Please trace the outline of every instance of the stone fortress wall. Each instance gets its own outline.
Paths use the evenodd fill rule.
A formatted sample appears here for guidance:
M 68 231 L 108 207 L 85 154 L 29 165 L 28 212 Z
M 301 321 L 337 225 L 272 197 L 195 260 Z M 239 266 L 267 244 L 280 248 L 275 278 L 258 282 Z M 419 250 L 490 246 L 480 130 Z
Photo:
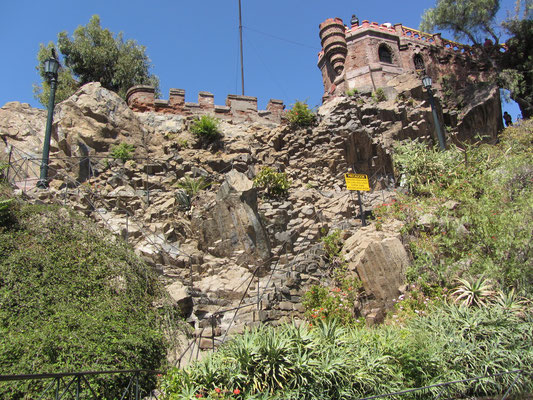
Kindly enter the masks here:
M 435 86 L 439 88 L 439 78 L 447 74 L 453 74 L 458 80 L 485 81 L 491 73 L 489 64 L 483 61 L 483 51 L 501 51 L 504 47 L 495 47 L 489 40 L 485 43 L 484 48 L 468 46 L 442 38 L 440 33 L 430 34 L 406 27 L 401 24 L 380 24 L 365 20 L 361 23 L 353 17 L 351 27 L 346 27 L 341 18 L 330 18 L 319 25 L 322 49 L 318 56 L 318 66 L 322 73 L 324 88 L 323 102 L 340 95 L 354 88 L 363 92 L 370 92 L 387 86 L 388 81 L 398 75 L 411 71 L 415 71 L 428 74 L 433 80 Z
M 228 120 L 242 121 L 243 120 L 252 122 L 258 120 L 267 120 L 277 123 L 281 122 L 282 115 L 285 107 L 282 100 L 270 99 L 265 110 L 258 110 L 256 97 L 237 95 L 228 95 L 224 106 L 214 105 L 214 96 L 212 93 L 203 91 L 198 93 L 198 103 L 185 102 L 185 91 L 182 89 L 170 89 L 169 94 L 169 100 L 155 99 L 155 89 L 150 86 L 138 85 L 129 89 L 126 95 L 126 102 L 131 109 L 136 112 L 146 112 L 150 111 L 154 112 L 187 116 L 213 115 L 218 118 Z

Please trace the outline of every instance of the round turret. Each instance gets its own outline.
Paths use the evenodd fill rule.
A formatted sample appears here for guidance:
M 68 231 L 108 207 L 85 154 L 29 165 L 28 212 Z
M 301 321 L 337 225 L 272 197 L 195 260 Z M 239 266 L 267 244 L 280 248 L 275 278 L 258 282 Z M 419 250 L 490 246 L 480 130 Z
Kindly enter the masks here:
M 334 18 L 332 19 L 328 19 L 319 25 L 320 31 L 320 36 L 323 50 L 325 55 L 329 61 L 337 75 L 341 74 L 343 70 L 347 52 L 347 47 L 345 33 L 345 27 L 341 18 Z

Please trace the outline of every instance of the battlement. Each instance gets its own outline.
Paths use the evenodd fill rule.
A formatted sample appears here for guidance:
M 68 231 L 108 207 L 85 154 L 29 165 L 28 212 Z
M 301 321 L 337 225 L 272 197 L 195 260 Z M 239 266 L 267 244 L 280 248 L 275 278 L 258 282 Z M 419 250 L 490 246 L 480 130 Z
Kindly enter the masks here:
M 224 106 L 215 105 L 214 100 L 214 96 L 212 93 L 203 91 L 198 93 L 198 103 L 185 102 L 185 90 L 181 89 L 169 89 L 169 100 L 156 99 L 154 86 L 137 85 L 129 89 L 126 95 L 126 102 L 131 109 L 136 112 L 154 112 L 187 116 L 213 115 L 218 118 L 239 121 L 253 121 L 261 119 L 265 119 L 280 124 L 283 113 L 285 107 L 282 100 L 270 99 L 266 110 L 258 110 L 257 101 L 256 97 L 237 95 L 228 95 Z
M 319 25 L 319 34 L 323 48 L 318 55 L 318 66 L 322 72 L 324 88 L 324 101 L 342 94 L 348 90 L 373 91 L 381 87 L 386 87 L 389 80 L 400 74 L 411 71 L 428 74 L 438 86 L 440 76 L 453 73 L 459 79 L 484 81 L 490 73 L 490 65 L 483 60 L 481 48 L 465 45 L 442 38 L 440 33 L 431 34 L 397 24 L 371 22 L 367 20 L 360 22 L 356 18 L 351 27 L 347 27 L 340 18 L 329 18 Z M 485 49 L 492 46 L 492 51 L 502 51 L 500 47 L 493 46 L 491 42 L 486 42 Z

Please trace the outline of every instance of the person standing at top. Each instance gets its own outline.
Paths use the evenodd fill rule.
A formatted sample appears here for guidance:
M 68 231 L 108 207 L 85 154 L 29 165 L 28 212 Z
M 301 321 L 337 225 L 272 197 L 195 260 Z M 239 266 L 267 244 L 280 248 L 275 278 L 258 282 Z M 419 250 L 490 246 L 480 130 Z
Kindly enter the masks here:
M 505 122 L 507 128 L 508 127 L 513 125 L 513 124 L 511 115 L 506 111 L 505 111 L 503 115 L 503 118 Z

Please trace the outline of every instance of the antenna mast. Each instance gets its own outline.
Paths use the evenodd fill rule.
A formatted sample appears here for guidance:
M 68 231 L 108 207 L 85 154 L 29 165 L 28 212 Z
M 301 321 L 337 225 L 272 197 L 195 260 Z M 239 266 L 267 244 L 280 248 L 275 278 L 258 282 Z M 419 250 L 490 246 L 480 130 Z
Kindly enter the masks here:
M 240 52 L 241 72 L 241 79 L 242 95 L 244 95 L 244 75 L 243 54 L 243 49 L 242 28 L 242 19 L 241 4 L 241 0 L 238 1 L 239 7 L 239 24 L 240 44 Z

